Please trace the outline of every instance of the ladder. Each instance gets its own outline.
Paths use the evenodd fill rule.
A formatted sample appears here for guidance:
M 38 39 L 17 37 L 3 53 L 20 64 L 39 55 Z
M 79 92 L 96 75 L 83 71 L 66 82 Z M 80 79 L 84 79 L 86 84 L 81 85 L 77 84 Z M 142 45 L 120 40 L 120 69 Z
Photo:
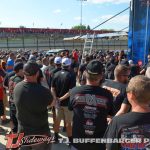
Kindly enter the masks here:
M 95 32 L 93 35 L 91 35 L 88 33 L 87 33 L 84 45 L 82 56 L 82 63 L 84 60 L 83 61 L 85 53 L 86 52 L 87 52 L 91 55 L 94 41 L 95 36 Z

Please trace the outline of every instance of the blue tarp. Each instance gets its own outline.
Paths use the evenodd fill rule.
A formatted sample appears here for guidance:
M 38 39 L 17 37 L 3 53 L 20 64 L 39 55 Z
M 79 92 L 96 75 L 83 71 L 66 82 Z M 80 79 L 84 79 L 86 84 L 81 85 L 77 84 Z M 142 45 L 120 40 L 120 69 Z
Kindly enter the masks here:
M 145 64 L 147 61 L 147 56 L 149 52 L 150 48 L 150 10 L 149 5 L 147 5 L 150 1 L 150 0 L 132 0 L 130 14 L 130 21 L 128 37 L 128 46 L 130 50 L 130 54 L 129 55 L 132 60 L 136 63 L 140 60 Z

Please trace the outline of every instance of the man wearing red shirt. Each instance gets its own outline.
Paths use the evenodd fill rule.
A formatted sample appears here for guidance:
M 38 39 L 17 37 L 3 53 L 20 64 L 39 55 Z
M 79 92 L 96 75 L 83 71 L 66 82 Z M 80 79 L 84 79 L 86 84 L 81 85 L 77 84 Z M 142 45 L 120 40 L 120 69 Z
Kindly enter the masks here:
M 77 49 L 73 50 L 73 51 L 72 55 L 76 62 L 78 62 L 78 50 Z

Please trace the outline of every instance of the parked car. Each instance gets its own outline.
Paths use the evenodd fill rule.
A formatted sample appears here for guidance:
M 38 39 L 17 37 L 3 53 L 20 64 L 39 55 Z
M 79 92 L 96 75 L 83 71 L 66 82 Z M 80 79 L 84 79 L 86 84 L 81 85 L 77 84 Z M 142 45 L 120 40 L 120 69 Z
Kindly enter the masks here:
M 47 53 L 45 54 L 49 55 L 53 54 L 51 55 L 60 54 L 62 52 L 69 52 L 69 50 L 63 49 L 54 49 L 47 51 Z

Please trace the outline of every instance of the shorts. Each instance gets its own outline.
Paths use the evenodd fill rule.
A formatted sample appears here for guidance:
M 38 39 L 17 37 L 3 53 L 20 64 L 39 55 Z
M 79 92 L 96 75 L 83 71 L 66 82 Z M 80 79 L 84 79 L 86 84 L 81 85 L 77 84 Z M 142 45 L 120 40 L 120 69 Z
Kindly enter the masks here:
M 0 100 L 0 116 L 3 116 L 4 114 L 4 107 L 3 100 Z
M 73 112 L 68 110 L 68 107 L 65 107 L 61 106 L 60 108 L 56 108 L 56 119 L 57 119 L 61 120 L 65 118 L 65 121 L 68 122 L 72 122 L 73 116 Z

